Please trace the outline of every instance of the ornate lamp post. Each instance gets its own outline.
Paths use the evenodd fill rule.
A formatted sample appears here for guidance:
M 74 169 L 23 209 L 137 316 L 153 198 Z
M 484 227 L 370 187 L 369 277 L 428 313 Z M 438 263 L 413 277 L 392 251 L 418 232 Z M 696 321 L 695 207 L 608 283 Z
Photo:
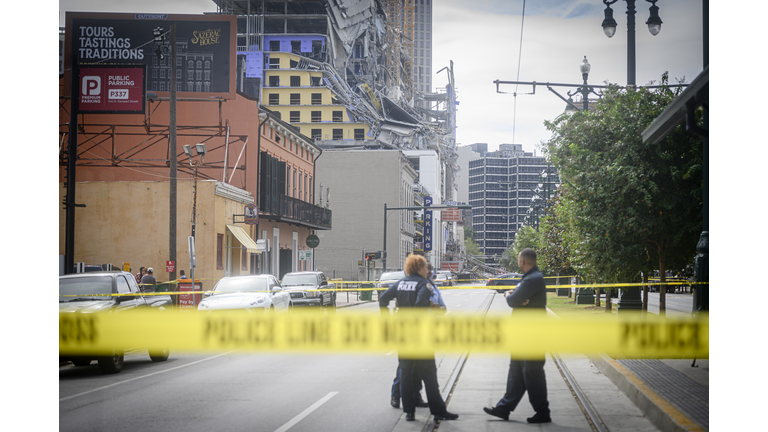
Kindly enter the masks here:
M 628 36 L 627 43 L 627 87 L 633 87 L 636 85 L 635 24 L 635 0 L 625 0 L 627 4 L 627 32 Z M 619 0 L 602 0 L 606 6 L 604 19 L 602 23 L 603 30 L 607 37 L 612 38 L 616 31 L 617 24 L 613 16 L 613 11 L 610 6 Z M 650 16 L 647 23 L 650 33 L 654 36 L 660 32 L 662 22 L 658 14 L 659 9 L 655 4 L 657 0 L 645 0 L 651 4 L 650 11 Z

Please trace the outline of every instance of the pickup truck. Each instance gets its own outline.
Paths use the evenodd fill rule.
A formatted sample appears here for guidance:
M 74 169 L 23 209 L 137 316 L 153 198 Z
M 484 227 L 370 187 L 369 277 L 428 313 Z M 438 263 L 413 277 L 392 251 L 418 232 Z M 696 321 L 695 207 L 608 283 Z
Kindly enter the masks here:
M 140 308 L 145 308 L 161 313 L 169 313 L 172 306 L 172 301 L 169 295 L 149 296 L 142 293 L 132 274 L 121 271 L 101 271 L 59 276 L 59 302 L 60 326 L 68 314 L 111 313 L 120 313 L 124 311 Z M 125 351 L 113 352 L 112 356 L 101 356 L 97 357 L 85 356 L 59 351 L 59 363 L 68 361 L 79 367 L 90 365 L 92 361 L 96 360 L 101 371 L 105 374 L 119 373 L 123 367 Z M 169 348 L 158 351 L 149 351 L 149 355 L 152 361 L 159 362 L 168 360 L 169 354 Z M 115 296 L 111 294 L 125 294 L 121 296 Z M 141 347 L 136 347 L 131 349 L 146 349 Z

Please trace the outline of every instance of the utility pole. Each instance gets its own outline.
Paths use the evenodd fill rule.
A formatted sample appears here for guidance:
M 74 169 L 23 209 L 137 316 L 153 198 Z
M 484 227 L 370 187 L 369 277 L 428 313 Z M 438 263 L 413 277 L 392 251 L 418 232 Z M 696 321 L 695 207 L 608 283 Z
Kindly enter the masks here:
M 177 67 L 176 27 L 176 23 L 170 23 L 170 42 L 171 46 L 170 65 L 171 69 L 170 88 L 169 141 L 170 177 L 169 230 L 169 260 L 174 263 L 174 271 L 169 274 L 169 280 L 176 280 L 177 254 L 177 159 L 176 96 L 177 80 L 176 73 Z

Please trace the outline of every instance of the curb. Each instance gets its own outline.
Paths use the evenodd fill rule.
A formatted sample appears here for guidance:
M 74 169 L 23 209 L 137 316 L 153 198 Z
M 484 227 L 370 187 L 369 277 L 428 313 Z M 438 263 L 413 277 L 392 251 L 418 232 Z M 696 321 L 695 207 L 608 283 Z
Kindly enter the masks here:
M 594 364 L 599 371 L 605 375 L 636 405 L 643 411 L 651 422 L 662 431 L 689 432 L 706 431 L 690 419 L 650 388 L 626 368 L 607 355 L 600 355 L 600 357 L 590 357 L 590 361 Z

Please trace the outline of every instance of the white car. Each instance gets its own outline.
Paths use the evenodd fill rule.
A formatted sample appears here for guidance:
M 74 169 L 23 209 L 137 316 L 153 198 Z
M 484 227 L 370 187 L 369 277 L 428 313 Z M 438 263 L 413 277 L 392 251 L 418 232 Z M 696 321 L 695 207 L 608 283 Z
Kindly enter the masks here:
M 450 282 L 447 275 L 443 273 L 438 273 L 436 274 L 435 274 L 432 280 L 435 285 L 439 287 L 450 286 Z
M 446 281 L 445 285 L 450 286 L 454 285 L 453 284 L 453 280 L 454 280 L 452 272 L 449 270 L 439 270 L 435 271 L 436 275 L 442 274 L 446 276 Z
M 204 294 L 204 299 L 198 304 L 197 312 L 207 312 L 225 310 L 245 310 L 252 313 L 280 313 L 289 312 L 292 307 L 290 294 L 282 288 L 278 280 L 273 275 L 247 275 L 222 278 L 213 289 L 213 292 Z

